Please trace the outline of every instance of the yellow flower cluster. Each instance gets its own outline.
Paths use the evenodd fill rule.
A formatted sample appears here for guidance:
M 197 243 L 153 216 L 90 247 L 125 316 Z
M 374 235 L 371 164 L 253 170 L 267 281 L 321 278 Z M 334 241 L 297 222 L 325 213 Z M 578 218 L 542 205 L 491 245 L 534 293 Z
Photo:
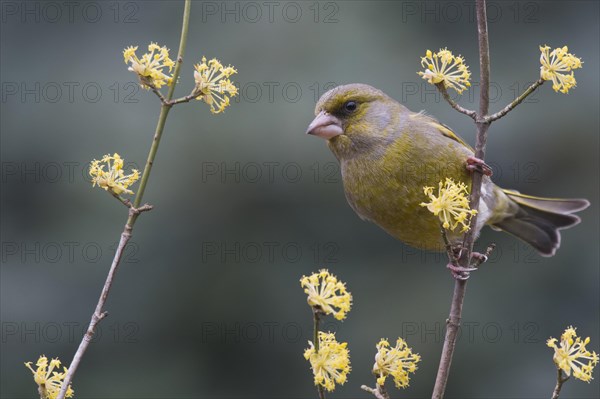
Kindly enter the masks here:
M 346 313 L 350 310 L 352 301 L 352 296 L 346 289 L 345 284 L 341 282 L 333 275 L 329 273 L 327 269 L 323 269 L 309 276 L 303 276 L 300 281 L 301 285 L 308 296 L 307 300 L 308 304 L 316 310 L 325 314 L 333 314 L 336 319 L 342 320 L 346 317 Z
M 435 53 L 427 49 L 425 57 L 421 57 L 421 65 L 427 69 L 423 72 L 417 72 L 420 76 L 431 84 L 436 84 L 443 83 L 445 88 L 451 88 L 461 93 L 472 84 L 469 82 L 471 74 L 468 69 L 468 66 L 464 64 L 464 58 L 460 56 L 454 56 L 451 51 L 444 48 Z
M 139 179 L 139 170 L 133 169 L 131 174 L 125 176 L 123 169 L 124 160 L 116 152 L 113 156 L 106 154 L 101 160 L 93 160 L 90 165 L 89 174 L 92 179 L 93 186 L 99 185 L 98 186 L 116 195 L 119 195 L 123 193 L 129 194 L 133 194 L 133 192 L 127 188 Z M 106 166 L 108 170 L 103 170 Z
M 462 225 L 462 232 L 469 230 L 470 221 L 470 217 L 476 214 L 478 211 L 470 209 L 467 186 L 461 182 L 455 183 L 451 178 L 446 178 L 445 183 L 439 181 L 438 196 L 433 195 L 434 187 L 424 187 L 424 193 L 432 200 L 428 203 L 421 203 L 420 205 L 427 208 L 430 212 L 439 217 L 444 229 L 455 231 L 459 224 Z
M 577 57 L 572 54 L 568 53 L 568 47 L 556 48 L 550 52 L 550 46 L 540 46 L 541 55 L 540 60 L 541 65 L 540 70 L 540 77 L 544 80 L 551 80 L 553 84 L 552 88 L 557 92 L 568 93 L 569 89 L 576 87 L 576 82 L 573 70 L 578 69 L 582 67 L 582 61 Z
M 39 387 L 39 392 L 43 399 L 55 399 L 58 395 L 62 387 L 63 381 L 68 370 L 63 367 L 63 372 L 54 371 L 55 369 L 60 370 L 61 361 L 57 359 L 52 359 L 48 364 L 48 360 L 46 356 L 42 355 L 38 360 L 36 364 L 37 368 L 35 370 L 31 367 L 32 362 L 25 363 L 25 366 L 31 370 L 34 376 L 34 380 Z M 69 398 L 73 397 L 74 393 L 73 389 L 69 385 L 65 397 Z
M 351 370 L 349 354 L 347 347 L 347 343 L 341 343 L 337 342 L 333 333 L 319 332 L 318 338 L 319 340 L 318 353 L 313 343 L 309 341 L 310 347 L 305 350 L 304 355 L 305 359 L 310 361 L 314 376 L 314 381 L 315 385 L 320 385 L 329 391 L 334 391 L 336 383 L 343 385 L 347 379 L 347 375 Z
M 123 50 L 124 62 L 131 65 L 128 70 L 134 72 L 138 75 L 142 87 L 148 89 L 153 87 L 158 89 L 164 85 L 171 85 L 173 80 L 171 75 L 166 74 L 163 69 L 167 68 L 170 74 L 175 64 L 175 62 L 169 58 L 169 51 L 165 46 L 161 47 L 155 43 L 151 43 L 148 47 L 149 52 L 144 54 L 141 59 L 137 57 L 136 52 L 138 47 L 131 46 Z
M 378 351 L 375 357 L 375 363 L 373 367 L 373 372 L 377 377 L 377 384 L 383 386 L 388 375 L 391 375 L 397 388 L 405 388 L 409 386 L 409 373 L 414 373 L 417 369 L 417 364 L 421 359 L 419 355 L 412 353 L 412 349 L 408 347 L 406 342 L 402 338 L 398 338 L 395 347 L 391 347 L 387 339 L 381 339 L 376 346 Z
M 553 359 L 557 367 L 565 372 L 566 376 L 571 376 L 571 372 L 574 377 L 588 383 L 593 379 L 592 376 L 593 369 L 598 362 L 599 358 L 595 352 L 590 352 L 586 349 L 586 345 L 590 342 L 589 336 L 584 340 L 576 336 L 576 329 L 571 326 L 563 332 L 559 346 L 556 338 L 551 338 L 547 341 L 547 345 L 554 349 L 554 354 Z
M 238 71 L 230 65 L 225 67 L 215 58 L 208 61 L 204 56 L 201 63 L 195 65 L 194 77 L 195 83 L 191 96 L 208 104 L 212 113 L 217 114 L 223 112 L 230 103 L 230 98 L 238 95 L 238 89 L 229 78 Z M 129 46 L 123 52 L 125 64 L 130 64 L 128 69 L 138 75 L 142 87 L 148 89 L 152 88 L 159 89 L 165 84 L 169 86 L 173 83 L 172 71 L 176 63 L 169 58 L 169 51 L 166 47 L 162 47 L 155 43 L 151 43 L 148 47 L 149 52 L 138 58 L 136 54 L 138 46 Z
M 195 78 L 195 86 L 193 94 L 196 99 L 206 102 L 210 107 L 212 113 L 217 114 L 221 112 L 230 104 L 230 100 L 229 96 L 233 97 L 237 95 L 238 91 L 236 86 L 228 78 L 238 72 L 231 66 L 224 67 L 218 60 L 214 58 L 207 62 L 204 56 L 201 63 L 195 65 L 194 80 Z

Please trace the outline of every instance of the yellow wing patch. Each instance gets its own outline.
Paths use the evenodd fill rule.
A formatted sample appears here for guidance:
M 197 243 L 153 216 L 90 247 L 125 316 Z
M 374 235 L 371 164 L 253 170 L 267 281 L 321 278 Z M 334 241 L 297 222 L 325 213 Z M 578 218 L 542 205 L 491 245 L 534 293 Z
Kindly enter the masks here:
M 457 142 L 458 142 L 473 151 L 474 151 L 472 147 L 462 139 L 446 126 L 440 123 L 431 121 L 430 125 L 436 128 L 443 135 Z
M 427 115 L 423 111 L 418 113 L 414 113 L 409 117 L 422 119 L 423 121 L 438 130 L 442 135 L 451 139 L 463 145 L 469 149 L 474 152 L 473 148 L 461 138 L 457 135 L 448 127 L 440 123 L 436 120 Z

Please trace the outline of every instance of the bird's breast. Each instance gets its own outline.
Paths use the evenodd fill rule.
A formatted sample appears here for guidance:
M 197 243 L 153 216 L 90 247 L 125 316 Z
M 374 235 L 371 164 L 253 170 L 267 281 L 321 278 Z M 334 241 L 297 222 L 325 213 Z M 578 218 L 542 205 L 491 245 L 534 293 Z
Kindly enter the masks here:
M 393 236 L 415 247 L 434 250 L 443 250 L 443 244 L 440 234 L 439 219 L 419 204 L 428 201 L 422 189 L 426 186 L 437 187 L 438 183 L 448 177 L 465 182 L 470 178 L 462 161 L 455 164 L 439 164 L 436 160 L 426 156 L 416 156 L 410 147 L 416 143 L 401 143 L 389 148 L 386 153 L 341 160 L 341 168 L 346 198 L 350 205 L 360 217 L 376 224 Z M 452 154 L 448 159 L 460 159 Z

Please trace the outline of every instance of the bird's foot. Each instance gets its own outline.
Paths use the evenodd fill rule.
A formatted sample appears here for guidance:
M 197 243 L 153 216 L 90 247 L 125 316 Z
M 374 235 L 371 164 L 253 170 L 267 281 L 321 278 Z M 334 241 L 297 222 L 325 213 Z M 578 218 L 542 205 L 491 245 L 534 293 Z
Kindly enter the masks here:
M 495 244 L 491 243 L 483 254 L 475 251 L 471 252 L 468 268 L 457 264 L 463 252 L 462 245 L 459 244 L 453 247 L 454 260 L 446 265 L 451 272 L 452 276 L 456 279 L 461 280 L 466 280 L 470 277 L 470 273 L 477 270 L 480 265 L 488 261 L 489 257 L 495 248 Z
M 482 160 L 473 156 L 467 157 L 466 166 L 467 170 L 471 172 L 477 171 L 487 176 L 492 176 L 493 172 L 490 166 L 488 165 Z
M 469 279 L 470 275 L 470 272 L 476 271 L 478 269 L 474 267 L 465 267 L 456 265 L 452 263 L 448 263 L 446 267 L 449 269 L 453 277 L 458 280 L 464 280 L 462 281 Z
M 487 261 L 489 257 L 487 254 L 483 254 L 478 252 L 472 252 L 471 255 L 471 266 L 475 268 L 479 267 L 481 264 L 487 262 Z

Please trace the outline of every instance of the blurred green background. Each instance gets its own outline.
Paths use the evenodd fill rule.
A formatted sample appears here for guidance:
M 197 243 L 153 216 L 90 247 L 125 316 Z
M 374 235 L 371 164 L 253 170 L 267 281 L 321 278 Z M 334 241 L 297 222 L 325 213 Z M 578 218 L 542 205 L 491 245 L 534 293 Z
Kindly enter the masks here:
M 74 383 L 77 398 L 315 398 L 310 369 L 302 354 L 311 334 L 311 314 L 298 281 L 302 275 L 326 266 L 346 282 L 354 297 L 354 308 L 343 323 L 328 319 L 324 326 L 350 345 L 353 370 L 347 383 L 332 394 L 331 398 L 368 398 L 359 385 L 375 383 L 370 371 L 378 339 L 402 336 L 423 359 L 407 391 L 391 391 L 392 397 L 419 398 L 431 395 L 453 286 L 442 256 L 407 248 L 373 225 L 361 221 L 345 202 L 336 160 L 321 140 L 304 134 L 319 95 L 332 85 L 355 82 L 373 84 L 415 111 L 424 109 L 474 143 L 474 127 L 469 119 L 456 113 L 416 75 L 424 50 L 446 47 L 465 56 L 477 81 L 477 46 L 473 2 L 336 1 L 332 2 L 198 2 L 193 2 L 188 50 L 177 94 L 186 95 L 193 85 L 192 64 L 205 55 L 236 66 L 240 96 L 223 115 L 212 116 L 201 101 L 175 107 L 171 112 L 145 199 L 156 209 L 141 217 L 106 307 L 110 314 L 82 363 Z M 95 305 L 126 216 L 124 208 L 103 191 L 92 188 L 86 176 L 88 161 L 118 151 L 134 167 L 143 167 L 160 106 L 153 94 L 138 89 L 122 58 L 122 48 L 155 41 L 177 51 L 183 2 L 161 1 L 91 2 L 2 1 L 1 50 L 2 263 L 0 285 L 2 336 L 0 387 L 2 399 L 36 397 L 32 375 L 22 364 L 44 354 L 69 362 Z M 594 1 L 496 1 L 489 4 L 493 111 L 501 108 L 539 76 L 539 45 L 565 46 L 586 62 L 576 75 L 579 86 L 568 95 L 555 94 L 548 84 L 490 130 L 488 157 L 499 185 L 535 195 L 589 198 L 592 204 L 578 227 L 564 233 L 562 246 L 556 257 L 545 259 L 510 237 L 486 230 L 479 244 L 498 243 L 496 254 L 470 280 L 464 311 L 464 328 L 456 350 L 447 398 L 549 398 L 557 374 L 545 339 L 558 336 L 572 323 L 582 336 L 591 336 L 590 349 L 599 349 L 599 113 L 599 3 Z M 591 385 L 574 380 L 565 383 L 564 398 L 599 398 L 598 370 Z M 459 100 L 465 106 L 476 108 L 477 84 Z

